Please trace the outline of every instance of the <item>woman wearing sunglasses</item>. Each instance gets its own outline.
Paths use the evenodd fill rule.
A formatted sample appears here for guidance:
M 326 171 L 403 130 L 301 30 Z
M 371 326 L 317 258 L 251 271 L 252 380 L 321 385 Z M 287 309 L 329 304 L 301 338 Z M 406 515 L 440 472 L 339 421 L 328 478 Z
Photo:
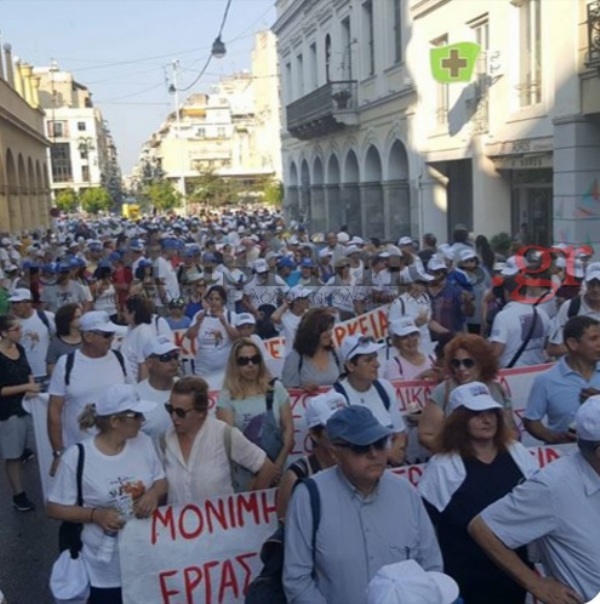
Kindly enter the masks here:
M 246 437 L 264 450 L 277 469 L 277 480 L 280 478 L 288 456 L 293 446 L 293 421 L 288 392 L 278 380 L 272 381 L 259 348 L 251 340 L 242 338 L 236 341 L 231 350 L 222 389 L 219 394 L 217 405 L 217 418 L 239 429 Z M 236 490 L 246 490 L 251 476 L 241 471 L 236 473 Z
M 122 604 L 118 539 L 118 533 L 129 518 L 149 518 L 168 492 L 165 474 L 151 439 L 140 431 L 145 413 L 153 409 L 154 403 L 140 400 L 132 385 L 119 384 L 110 386 L 97 398 L 95 405 L 89 405 L 79 419 L 81 429 L 97 428 L 98 434 L 83 441 L 82 506 L 77 505 L 77 468 L 80 454 L 79 447 L 74 445 L 64 452 L 47 504 L 47 512 L 50 517 L 58 520 L 83 524 L 82 540 L 85 563 L 91 586 L 90 604 Z
M 526 592 L 496 565 L 468 534 L 467 526 L 482 510 L 508 493 L 518 484 L 535 472 L 536 464 L 526 448 L 516 441 L 514 432 L 506 424 L 503 406 L 496 401 L 485 384 L 475 381 L 456 387 L 450 395 L 448 406 L 449 414 L 436 443 L 437 454 L 429 461 L 418 487 L 437 534 L 444 561 L 444 571 L 458 583 L 465 604 L 521 604 L 525 602 Z M 526 547 L 515 551 L 526 562 Z
M 461 385 L 476 381 L 483 382 L 489 388 L 491 395 L 504 409 L 506 425 L 517 433 L 512 412 L 512 402 L 508 394 L 500 383 L 496 381 L 498 377 L 498 361 L 492 350 L 491 344 L 480 336 L 473 334 L 458 334 L 444 347 L 444 368 L 448 377 L 433 390 L 419 420 L 419 442 L 430 451 L 435 452 L 435 446 L 436 440 L 444 425 L 444 419 L 449 413 L 449 398 L 454 388 Z

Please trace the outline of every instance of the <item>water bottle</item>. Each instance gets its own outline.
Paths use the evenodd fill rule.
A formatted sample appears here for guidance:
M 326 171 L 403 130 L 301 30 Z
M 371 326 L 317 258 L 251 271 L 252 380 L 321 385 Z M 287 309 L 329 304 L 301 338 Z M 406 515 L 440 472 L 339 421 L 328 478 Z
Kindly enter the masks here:
M 109 563 L 112 559 L 116 545 L 117 539 L 117 532 L 104 531 L 104 533 L 98 549 L 97 555 L 97 559 L 102 562 Z

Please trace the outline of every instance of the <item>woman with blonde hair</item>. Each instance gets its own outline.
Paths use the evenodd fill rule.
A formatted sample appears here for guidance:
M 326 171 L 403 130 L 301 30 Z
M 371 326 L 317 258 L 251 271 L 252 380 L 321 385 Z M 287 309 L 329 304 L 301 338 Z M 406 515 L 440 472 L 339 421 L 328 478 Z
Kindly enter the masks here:
M 293 421 L 288 392 L 278 380 L 271 380 L 261 351 L 252 340 L 245 338 L 234 341 L 229 357 L 222 389 L 219 394 L 217 405 L 217 418 L 239 429 L 247 439 L 261 447 L 277 468 L 277 480 L 281 477 L 287 458 L 293 447 Z M 235 483 L 237 492 L 245 490 L 252 476 L 238 468 Z

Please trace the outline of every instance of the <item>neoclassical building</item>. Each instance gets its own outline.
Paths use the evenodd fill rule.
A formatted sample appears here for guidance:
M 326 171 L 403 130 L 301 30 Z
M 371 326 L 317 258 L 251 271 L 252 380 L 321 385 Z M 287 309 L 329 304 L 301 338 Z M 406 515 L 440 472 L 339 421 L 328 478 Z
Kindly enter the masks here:
M 47 148 L 49 143 L 44 134 L 44 113 L 40 106 L 37 91 L 37 82 L 32 73 L 32 66 L 22 63 L 13 61 L 11 47 L 7 43 L 0 53 L 0 232 L 17 235 L 26 230 L 48 227 L 49 221 L 50 197 L 47 162 Z

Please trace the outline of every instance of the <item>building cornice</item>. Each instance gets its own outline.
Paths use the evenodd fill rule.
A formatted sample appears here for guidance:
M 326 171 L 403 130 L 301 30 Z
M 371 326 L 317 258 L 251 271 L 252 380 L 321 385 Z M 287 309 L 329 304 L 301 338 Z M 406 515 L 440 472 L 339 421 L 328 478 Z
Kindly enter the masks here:
M 30 137 L 47 147 L 49 147 L 51 143 L 44 135 L 6 110 L 1 104 L 0 106 L 0 119 L 4 119 L 12 125 L 20 130 Z
M 394 101 L 404 99 L 402 98 L 408 97 L 416 93 L 416 88 L 412 85 L 406 87 L 399 91 L 388 94 L 387 95 L 370 102 L 360 105 L 359 110 L 361 112 L 382 106 Z
M 416 19 L 422 17 L 444 5 L 452 0 L 414 0 L 410 6 L 410 11 L 413 18 Z

